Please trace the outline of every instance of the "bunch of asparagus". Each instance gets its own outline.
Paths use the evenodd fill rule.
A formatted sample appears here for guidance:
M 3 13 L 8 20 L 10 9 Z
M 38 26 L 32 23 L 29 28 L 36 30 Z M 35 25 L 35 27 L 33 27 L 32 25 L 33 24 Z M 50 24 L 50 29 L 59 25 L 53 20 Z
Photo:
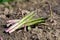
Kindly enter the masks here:
M 11 26 L 6 30 L 4 31 L 11 33 L 18 29 L 23 28 L 21 27 L 33 25 L 39 23 L 44 23 L 45 22 L 45 18 L 41 17 L 42 18 L 33 19 L 33 18 L 36 14 L 33 12 L 30 13 L 20 20 L 10 20 L 6 22 L 8 23 L 7 26 L 11 25 L 9 24 L 14 24 Z

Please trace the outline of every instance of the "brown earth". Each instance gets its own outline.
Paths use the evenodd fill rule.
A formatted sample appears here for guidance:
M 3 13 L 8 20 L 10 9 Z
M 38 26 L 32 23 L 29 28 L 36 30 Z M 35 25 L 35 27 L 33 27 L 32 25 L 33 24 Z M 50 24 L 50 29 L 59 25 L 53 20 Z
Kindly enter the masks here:
M 60 0 L 24 0 L 22 1 L 18 0 L 16 1 L 12 1 L 14 2 L 0 4 L 0 35 L 3 39 L 4 40 L 60 40 Z M 26 13 L 27 15 L 26 11 L 30 12 L 33 11 L 34 11 L 38 14 L 34 17 L 36 18 L 43 17 L 48 17 L 50 18 L 46 20 L 46 21 L 45 25 L 37 24 L 39 25 L 35 26 L 36 27 L 31 29 L 33 30 L 27 31 L 26 31 L 22 29 L 21 30 L 20 32 L 16 31 L 10 34 L 4 33 L 4 31 L 6 28 L 5 29 L 6 21 L 8 21 L 10 19 L 22 19 L 25 15 Z M 49 17 L 50 14 L 51 14 L 51 10 L 53 13 L 52 14 L 52 18 L 51 16 Z M 51 5 L 51 9 L 50 11 L 50 7 Z M 51 20 L 52 20 L 52 21 L 51 22 Z M 46 25 L 47 24 L 49 25 Z

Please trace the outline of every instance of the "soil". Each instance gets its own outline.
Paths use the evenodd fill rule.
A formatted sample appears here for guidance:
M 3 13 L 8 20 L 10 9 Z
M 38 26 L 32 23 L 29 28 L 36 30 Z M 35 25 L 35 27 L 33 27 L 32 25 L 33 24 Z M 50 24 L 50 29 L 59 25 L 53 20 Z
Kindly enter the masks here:
M 3 38 L 3 40 L 60 40 L 60 0 L 18 0 L 17 1 L 16 0 L 12 2 L 9 3 L 3 3 L 3 4 L 0 4 L 0 35 Z M 7 24 L 6 21 L 11 20 L 11 19 L 22 19 L 26 14 L 29 14 L 27 12 L 35 11 L 35 13 L 37 13 L 37 15 L 35 16 L 35 18 L 39 18 L 39 17 L 48 17 L 48 19 L 46 21 L 44 25 L 41 24 L 36 25 L 35 28 L 32 28 L 30 31 L 26 31 L 27 30 L 21 29 L 21 30 L 19 30 L 21 32 L 16 31 L 10 34 L 7 33 L 4 33 L 4 31 L 6 28 L 5 27 L 6 27 L 6 24 Z M 50 15 L 52 10 L 52 17 Z M 51 6 L 51 10 L 50 10 L 50 6 Z M 28 11 L 26 12 L 26 11 Z M 47 25 L 48 24 L 48 25 Z

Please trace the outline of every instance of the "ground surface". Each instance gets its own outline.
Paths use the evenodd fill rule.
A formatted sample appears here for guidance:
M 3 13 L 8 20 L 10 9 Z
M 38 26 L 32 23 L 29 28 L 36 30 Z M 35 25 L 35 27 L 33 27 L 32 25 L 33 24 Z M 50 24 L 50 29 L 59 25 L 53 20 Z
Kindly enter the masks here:
M 25 1 L 23 0 L 23 2 L 18 0 L 18 1 L 10 2 L 10 3 L 4 3 L 4 4 L 0 4 L 0 35 L 3 38 L 3 40 L 60 40 L 60 0 L 27 0 L 27 1 Z M 2 26 L 6 24 L 6 21 L 8 21 L 9 19 L 22 19 L 26 13 L 25 13 L 26 11 L 29 11 L 30 12 L 30 11 L 35 11 L 38 14 L 36 15 L 36 19 L 37 17 L 49 17 L 49 19 L 48 20 L 46 20 L 46 24 L 48 24 L 48 25 L 40 25 L 39 23 L 35 28 L 32 28 L 32 30 L 30 31 L 21 30 L 21 32 L 18 32 L 16 31 L 10 34 L 10 35 L 3 33 L 4 30 L 5 30 L 5 26 Z M 50 14 L 52 13 L 50 12 L 50 5 L 53 13 L 52 15 L 53 17 L 49 17 Z M 51 19 L 53 22 L 51 22 Z M 22 12 L 24 13 L 22 14 Z M 25 11 L 25 12 L 24 11 Z

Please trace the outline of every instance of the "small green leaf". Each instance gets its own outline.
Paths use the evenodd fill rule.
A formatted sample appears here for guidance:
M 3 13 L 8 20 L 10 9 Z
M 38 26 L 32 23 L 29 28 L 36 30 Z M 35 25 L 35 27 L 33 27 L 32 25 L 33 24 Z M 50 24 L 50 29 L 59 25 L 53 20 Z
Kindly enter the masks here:
M 0 3 L 9 2 L 14 1 L 12 0 L 0 0 Z

